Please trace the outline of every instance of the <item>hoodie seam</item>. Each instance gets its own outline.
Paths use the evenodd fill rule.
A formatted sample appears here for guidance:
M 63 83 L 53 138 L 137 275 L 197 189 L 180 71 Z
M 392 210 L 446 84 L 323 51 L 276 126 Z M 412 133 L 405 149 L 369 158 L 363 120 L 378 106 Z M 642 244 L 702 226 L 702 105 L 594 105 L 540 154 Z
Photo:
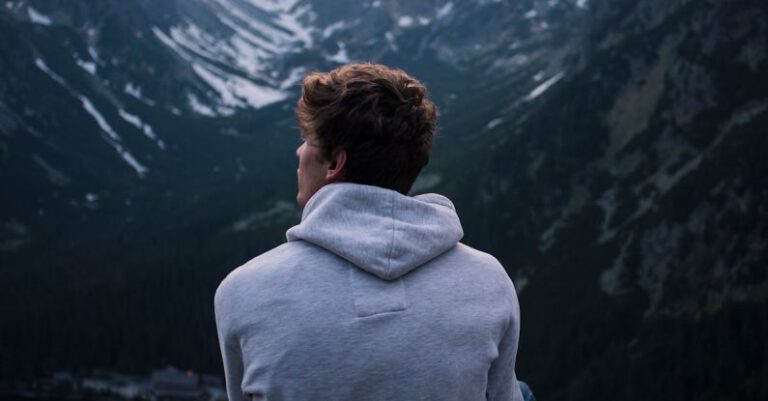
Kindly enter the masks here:
M 392 257 L 394 252 L 395 244 L 395 240 L 396 226 L 397 222 L 395 218 L 394 219 L 396 198 L 393 192 L 390 196 L 391 202 L 391 209 L 390 218 L 392 222 L 391 231 L 392 231 L 391 238 L 390 249 L 387 261 L 387 266 L 386 279 L 390 279 L 390 276 L 392 268 Z

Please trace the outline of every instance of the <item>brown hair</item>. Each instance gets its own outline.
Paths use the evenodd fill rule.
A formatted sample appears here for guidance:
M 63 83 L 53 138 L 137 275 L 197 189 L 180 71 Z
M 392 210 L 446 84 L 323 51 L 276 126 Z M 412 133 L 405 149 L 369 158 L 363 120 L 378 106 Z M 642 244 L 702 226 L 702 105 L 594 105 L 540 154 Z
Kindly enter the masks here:
M 392 189 L 404 194 L 408 192 L 419 173 L 428 162 L 437 121 L 437 111 L 433 102 L 428 99 L 426 87 L 419 81 L 400 70 L 377 64 L 364 63 L 345 65 L 327 73 L 310 73 L 303 81 L 302 93 L 296 111 L 299 127 L 305 134 L 314 135 L 319 139 L 325 159 L 330 159 L 335 152 L 344 149 L 347 154 L 344 181 L 370 185 Z

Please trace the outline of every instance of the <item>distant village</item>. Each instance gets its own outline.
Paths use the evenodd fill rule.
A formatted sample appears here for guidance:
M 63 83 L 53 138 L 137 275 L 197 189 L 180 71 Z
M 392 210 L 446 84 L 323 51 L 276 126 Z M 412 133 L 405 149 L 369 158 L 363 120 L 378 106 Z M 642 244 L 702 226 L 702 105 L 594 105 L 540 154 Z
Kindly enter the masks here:
M 184 371 L 171 367 L 155 370 L 149 377 L 140 377 L 102 370 L 97 370 L 87 375 L 79 375 L 66 371 L 56 372 L 50 377 L 22 384 L 16 384 L 10 389 L 7 384 L 0 386 L 0 399 L 51 401 L 56 400 L 91 400 L 96 401 L 107 400 L 111 401 L 132 400 L 165 401 L 227 401 L 227 397 L 221 376 L 205 374 L 198 374 L 190 370 Z

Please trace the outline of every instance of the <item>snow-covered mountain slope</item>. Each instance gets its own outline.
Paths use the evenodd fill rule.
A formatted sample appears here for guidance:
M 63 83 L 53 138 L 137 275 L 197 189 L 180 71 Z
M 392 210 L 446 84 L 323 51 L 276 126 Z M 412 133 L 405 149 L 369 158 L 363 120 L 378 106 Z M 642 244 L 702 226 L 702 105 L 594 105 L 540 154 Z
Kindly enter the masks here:
M 428 80 L 436 69 L 455 79 L 456 72 L 478 67 L 496 74 L 513 74 L 518 71 L 540 68 L 534 77 L 550 78 L 560 73 L 568 47 L 574 40 L 564 40 L 574 31 L 562 14 L 569 10 L 568 3 L 531 1 L 512 4 L 496 2 L 436 2 L 432 4 L 385 2 L 342 2 L 211 0 L 157 2 L 145 1 L 91 5 L 36 1 L 7 1 L 0 10 L 8 35 L 18 39 L 6 43 L 17 56 L 13 65 L 5 65 L 11 74 L 36 68 L 71 96 L 73 104 L 82 103 L 85 112 L 92 115 L 92 123 L 77 128 L 96 129 L 114 142 L 127 131 L 139 130 L 164 151 L 164 140 L 152 121 L 193 117 L 227 117 L 294 100 L 298 81 L 310 70 L 325 69 L 350 61 L 389 60 L 394 64 L 411 65 Z M 152 173 L 153 162 L 124 142 L 118 148 L 113 142 L 116 153 L 139 178 Z M 8 83 L 8 90 L 19 96 L 18 106 L 48 115 L 59 113 L 57 109 L 43 110 L 34 93 Z M 18 110 L 7 109 L 10 119 L 25 120 Z M 453 82 L 433 82 L 438 95 L 442 91 L 439 85 L 456 86 Z M 462 33 L 455 32 L 455 26 L 465 27 Z M 132 128 L 118 128 L 127 122 Z
M 52 232 L 51 215 L 74 222 L 103 208 L 128 211 L 127 205 L 156 205 L 156 194 L 166 191 L 182 196 L 186 188 L 196 188 L 191 197 L 217 196 L 205 184 L 211 171 L 236 187 L 255 174 L 270 188 L 276 180 L 288 184 L 290 169 L 265 175 L 264 160 L 275 166 L 290 160 L 292 137 L 278 134 L 293 126 L 291 112 L 299 80 L 311 70 L 326 70 L 350 61 L 378 60 L 406 68 L 428 83 L 445 119 L 483 96 L 489 83 L 477 74 L 488 74 L 515 83 L 511 92 L 500 95 L 503 102 L 531 101 L 557 82 L 574 62 L 583 33 L 577 28 L 586 11 L 574 3 L 550 1 L 496 2 L 357 2 L 208 0 L 115 2 L 94 4 L 20 0 L 5 2 L 0 9 L 0 25 L 4 38 L 0 65 L 10 78 L 2 82 L 2 147 L 8 168 L 0 176 L 0 182 L 25 191 L 21 199 L 36 199 L 32 202 L 3 199 L 3 206 L 15 224 L 34 234 L 22 243 L 43 245 Z M 242 147 L 242 141 L 265 141 L 269 137 L 283 151 L 272 152 Z M 13 229 L 7 228 L 8 243 L 20 244 Z M 88 202 L 86 194 L 97 194 L 99 202 Z M 449 135 L 464 136 L 460 130 L 445 130 Z

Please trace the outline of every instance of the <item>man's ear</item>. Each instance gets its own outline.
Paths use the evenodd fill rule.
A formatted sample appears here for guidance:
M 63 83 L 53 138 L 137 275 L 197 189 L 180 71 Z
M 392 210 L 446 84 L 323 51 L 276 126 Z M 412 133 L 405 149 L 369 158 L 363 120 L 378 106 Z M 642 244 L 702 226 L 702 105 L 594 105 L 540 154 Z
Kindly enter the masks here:
M 326 172 L 326 180 L 329 182 L 336 182 L 343 181 L 347 158 L 347 154 L 345 150 L 341 149 L 334 152 L 331 158 L 329 166 Z

